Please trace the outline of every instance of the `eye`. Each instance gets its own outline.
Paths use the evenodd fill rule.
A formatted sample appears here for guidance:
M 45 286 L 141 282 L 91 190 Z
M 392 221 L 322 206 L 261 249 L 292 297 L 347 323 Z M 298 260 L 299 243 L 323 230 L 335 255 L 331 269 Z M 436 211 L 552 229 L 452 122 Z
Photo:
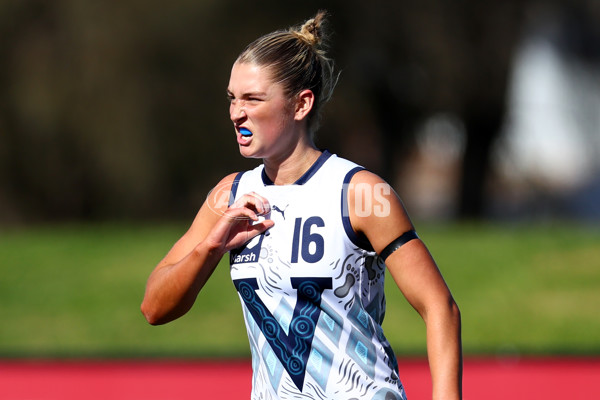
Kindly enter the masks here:
M 226 94 L 227 101 L 231 103 L 232 102 L 235 100 L 235 96 L 229 91 L 227 91 Z
M 259 93 L 248 93 L 243 97 L 246 101 L 256 103 L 265 101 L 265 95 L 261 92 L 257 92 Z

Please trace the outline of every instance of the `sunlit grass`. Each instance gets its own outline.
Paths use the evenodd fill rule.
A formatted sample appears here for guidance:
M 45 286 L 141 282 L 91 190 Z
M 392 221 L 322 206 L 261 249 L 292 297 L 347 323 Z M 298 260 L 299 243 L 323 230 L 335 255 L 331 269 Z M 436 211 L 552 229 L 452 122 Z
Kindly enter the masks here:
M 428 244 L 461 309 L 463 325 L 463 339 L 465 351 L 469 353 L 571 353 L 584 354 L 600 352 L 598 337 L 600 330 L 600 315 L 596 310 L 600 300 L 600 235 L 598 230 L 575 226 L 512 226 L 475 225 L 471 226 L 451 226 L 426 229 L 421 235 Z M 395 348 L 402 344 L 401 321 L 389 318 L 385 327 Z M 388 288 L 388 315 L 393 315 L 392 308 L 397 304 L 401 307 L 405 302 L 393 288 Z M 424 337 L 418 341 L 419 350 L 424 353 Z
M 52 357 L 56 356 L 97 357 L 167 356 L 180 357 L 248 356 L 249 350 L 238 297 L 229 278 L 228 263 L 222 262 L 200 294 L 194 308 L 183 318 L 164 326 L 152 327 L 145 322 L 139 308 L 148 274 L 186 228 L 185 224 L 128 225 L 124 224 L 103 224 L 29 228 L 0 232 L 0 312 L 3 320 L 0 330 L 0 356 L 17 356 Z M 557 228 L 550 226 L 449 225 L 420 227 L 419 233 L 428 245 L 453 293 L 462 313 L 464 350 L 468 354 L 542 353 L 599 354 L 600 317 L 596 309 L 600 301 L 600 231 L 574 225 Z M 425 354 L 424 325 L 417 313 L 406 302 L 392 280 L 387 280 L 388 305 L 384 331 L 398 354 Z

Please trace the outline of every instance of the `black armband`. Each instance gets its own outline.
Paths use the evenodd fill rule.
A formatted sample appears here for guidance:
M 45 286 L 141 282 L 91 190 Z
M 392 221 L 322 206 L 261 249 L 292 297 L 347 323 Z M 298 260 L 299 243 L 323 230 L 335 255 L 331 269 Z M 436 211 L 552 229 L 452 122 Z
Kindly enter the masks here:
M 400 236 L 394 240 L 383 249 L 379 255 L 380 258 L 385 261 L 389 256 L 391 254 L 402 246 L 406 243 L 414 239 L 418 239 L 418 236 L 414 230 L 411 230 L 404 233 Z

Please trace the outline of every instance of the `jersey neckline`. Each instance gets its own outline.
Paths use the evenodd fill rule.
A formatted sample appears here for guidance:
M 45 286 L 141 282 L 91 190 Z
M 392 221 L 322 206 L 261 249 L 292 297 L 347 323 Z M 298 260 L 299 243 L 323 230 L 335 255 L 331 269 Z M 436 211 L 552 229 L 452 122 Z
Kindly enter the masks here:
M 306 183 L 322 166 L 332 155 L 328 150 L 324 150 L 317 160 L 313 164 L 297 181 L 292 184 L 296 185 L 302 185 Z M 263 168 L 261 173 L 262 181 L 265 186 L 271 186 L 276 184 L 268 177 L 263 164 Z

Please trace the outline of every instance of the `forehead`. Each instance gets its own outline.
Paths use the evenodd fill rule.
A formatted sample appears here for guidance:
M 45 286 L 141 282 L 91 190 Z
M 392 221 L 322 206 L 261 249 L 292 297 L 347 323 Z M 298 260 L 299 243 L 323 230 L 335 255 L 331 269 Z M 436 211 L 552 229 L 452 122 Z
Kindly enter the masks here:
M 232 92 L 271 92 L 280 89 L 281 85 L 273 83 L 270 71 L 266 68 L 253 63 L 243 63 L 235 62 L 232 68 L 229 83 L 228 90 Z

